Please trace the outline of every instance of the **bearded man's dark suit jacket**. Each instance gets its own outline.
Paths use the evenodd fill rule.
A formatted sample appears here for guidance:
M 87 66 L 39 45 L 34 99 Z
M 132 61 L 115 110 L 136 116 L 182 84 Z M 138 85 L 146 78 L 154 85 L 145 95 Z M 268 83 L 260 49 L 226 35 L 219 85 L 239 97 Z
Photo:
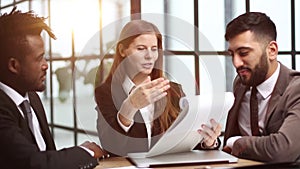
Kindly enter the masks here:
M 300 73 L 289 69 L 280 63 L 280 70 L 278 78 L 270 99 L 267 111 L 264 130 L 261 137 L 243 137 L 235 142 L 232 149 L 232 154 L 241 158 L 270 162 L 290 162 L 299 161 L 300 153 L 300 134 L 299 130 L 300 124 Z M 242 99 L 247 89 L 247 87 L 241 83 L 240 77 L 237 77 L 234 83 L 234 90 L 235 100 L 233 106 L 229 112 L 226 125 L 224 140 L 224 146 L 229 137 L 241 135 L 239 130 L 238 123 L 239 110 Z
M 86 151 L 79 147 L 75 147 L 64 149 L 57 151 L 47 123 L 45 112 L 39 97 L 35 92 L 30 92 L 29 97 L 30 103 L 36 114 L 41 128 L 42 135 L 45 141 L 46 147 L 46 151 L 41 151 L 39 150 L 27 124 L 13 101 L 0 89 L 0 161 L 0 168 L 3 169 L 74 169 L 87 167 L 90 168 L 98 164 L 96 159 L 90 156 Z

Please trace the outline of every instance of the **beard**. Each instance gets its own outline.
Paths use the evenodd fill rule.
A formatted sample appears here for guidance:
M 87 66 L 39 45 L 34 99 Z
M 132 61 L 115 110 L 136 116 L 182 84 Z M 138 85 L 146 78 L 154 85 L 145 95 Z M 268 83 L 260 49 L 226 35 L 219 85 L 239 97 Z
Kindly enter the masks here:
M 266 78 L 266 77 L 269 67 L 267 60 L 267 56 L 266 53 L 263 53 L 261 56 L 261 58 L 258 64 L 252 69 L 248 67 L 240 66 L 242 67 L 237 68 L 237 72 L 241 69 L 246 69 L 251 72 L 251 75 L 249 79 L 247 77 L 239 75 L 243 84 L 247 86 L 256 86 L 262 83 Z

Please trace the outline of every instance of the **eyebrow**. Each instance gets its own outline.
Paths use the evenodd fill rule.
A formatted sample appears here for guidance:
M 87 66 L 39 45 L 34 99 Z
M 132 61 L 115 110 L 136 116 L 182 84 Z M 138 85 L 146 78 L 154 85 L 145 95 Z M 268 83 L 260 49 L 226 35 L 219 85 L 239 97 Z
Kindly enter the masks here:
M 249 47 L 240 47 L 235 50 L 235 51 L 246 50 L 253 50 L 253 48 Z M 233 50 L 229 49 L 226 51 L 230 52 L 234 52 Z
M 146 45 L 142 44 L 137 44 L 136 47 L 140 47 L 141 46 L 142 47 L 146 47 Z M 158 47 L 158 45 L 155 45 L 151 46 L 151 48 L 156 47 Z

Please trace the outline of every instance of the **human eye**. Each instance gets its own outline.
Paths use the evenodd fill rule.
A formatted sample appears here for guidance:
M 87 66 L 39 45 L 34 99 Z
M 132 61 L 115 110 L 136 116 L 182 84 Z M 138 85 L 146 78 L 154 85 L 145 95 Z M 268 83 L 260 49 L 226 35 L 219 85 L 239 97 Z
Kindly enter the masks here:
M 249 53 L 249 51 L 247 50 L 241 50 L 237 53 L 242 57 L 247 56 Z
M 150 49 L 153 51 L 157 51 L 158 50 L 157 46 L 153 47 Z
M 40 61 L 44 59 L 46 59 L 45 56 L 45 54 L 41 54 L 36 57 L 38 61 Z
M 144 46 L 137 46 L 137 50 L 142 51 L 146 49 Z
M 153 47 L 150 49 L 154 52 L 158 51 L 158 48 L 157 47 Z

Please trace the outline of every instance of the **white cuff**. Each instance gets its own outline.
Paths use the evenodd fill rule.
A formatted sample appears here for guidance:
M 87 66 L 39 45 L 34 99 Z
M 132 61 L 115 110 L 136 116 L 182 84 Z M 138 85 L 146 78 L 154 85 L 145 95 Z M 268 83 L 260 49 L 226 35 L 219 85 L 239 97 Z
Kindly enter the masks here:
M 219 144 L 218 140 L 215 140 L 213 145 L 211 146 L 207 146 L 203 140 L 202 140 L 200 144 L 201 148 L 204 149 L 214 149 L 218 147 L 219 145 Z
M 226 146 L 227 146 L 232 149 L 233 145 L 237 139 L 242 138 L 242 136 L 236 136 L 228 138 L 227 143 L 226 141 Z
M 81 146 L 78 146 L 88 152 L 93 158 L 94 156 L 95 153 L 91 150 L 85 147 Z
M 121 128 L 126 132 L 128 132 L 130 128 L 131 128 L 134 123 L 134 121 L 131 121 L 130 125 L 128 126 L 123 125 L 119 118 L 120 113 L 118 112 L 117 116 L 117 120 Z

